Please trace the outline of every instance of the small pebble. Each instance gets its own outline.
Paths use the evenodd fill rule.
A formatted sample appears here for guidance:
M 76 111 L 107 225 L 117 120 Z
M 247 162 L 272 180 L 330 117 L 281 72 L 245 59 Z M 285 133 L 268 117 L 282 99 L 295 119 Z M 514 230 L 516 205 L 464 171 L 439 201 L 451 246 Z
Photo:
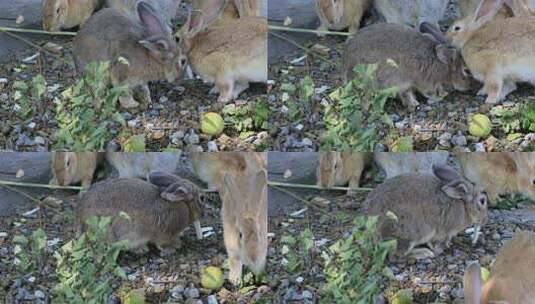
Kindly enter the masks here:
M 187 298 L 195 299 L 199 297 L 200 295 L 200 293 L 198 289 L 196 288 L 187 288 L 184 293 Z
M 209 295 L 207 298 L 207 303 L 210 304 L 218 304 L 218 303 L 217 299 L 215 295 Z

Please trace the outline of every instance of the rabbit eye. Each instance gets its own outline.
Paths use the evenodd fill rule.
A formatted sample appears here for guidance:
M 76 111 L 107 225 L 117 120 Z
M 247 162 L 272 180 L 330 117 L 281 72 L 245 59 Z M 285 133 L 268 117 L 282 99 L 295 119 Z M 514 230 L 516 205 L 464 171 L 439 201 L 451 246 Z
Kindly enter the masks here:
M 485 206 L 486 206 L 487 201 L 485 197 L 481 197 L 479 200 L 480 205 L 484 207 Z
M 460 31 L 461 29 L 461 27 L 459 26 L 454 26 L 454 31 Z
M 241 232 L 239 232 L 239 236 L 240 240 L 243 240 L 243 233 Z

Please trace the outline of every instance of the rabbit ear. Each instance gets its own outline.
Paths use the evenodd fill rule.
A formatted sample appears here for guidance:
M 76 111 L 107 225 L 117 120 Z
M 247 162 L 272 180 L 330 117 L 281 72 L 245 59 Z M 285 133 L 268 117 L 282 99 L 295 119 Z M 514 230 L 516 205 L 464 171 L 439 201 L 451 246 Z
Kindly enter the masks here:
M 463 283 L 464 287 L 464 296 L 466 304 L 481 304 L 482 283 L 481 274 L 481 269 L 479 263 L 475 262 L 468 266 L 465 272 L 464 277 Z
M 425 21 L 420 24 L 419 29 L 420 32 L 426 34 L 430 34 L 434 39 L 435 40 L 442 44 L 444 44 L 448 43 L 448 41 L 444 34 L 437 28 L 432 24 L 426 21 Z
M 184 24 L 182 32 L 188 37 L 190 38 L 194 36 L 204 28 L 205 21 L 204 23 L 205 18 L 203 12 L 198 10 L 192 10 L 188 15 L 188 19 L 186 23 Z
M 161 18 L 152 6 L 147 3 L 143 1 L 139 1 L 137 5 L 137 10 L 141 23 L 145 26 L 148 31 L 148 36 L 159 36 L 166 32 L 166 25 L 162 22 Z
M 448 45 L 444 44 L 440 44 L 435 47 L 435 49 L 436 53 L 439 60 L 443 63 L 448 65 L 453 63 L 457 59 L 459 55 L 457 49 Z
M 224 195 L 226 195 L 230 196 L 230 200 L 231 201 L 227 200 L 230 204 L 234 204 L 239 201 L 240 201 L 240 197 L 238 197 L 239 189 L 234 179 L 230 174 L 226 173 L 225 174 L 223 178 L 223 184 L 224 192 L 223 190 Z
M 435 175 L 436 176 L 443 181 L 448 182 L 456 180 L 461 180 L 462 178 L 460 174 L 455 170 L 449 166 L 445 165 L 435 165 L 435 163 L 432 167 L 432 170 Z
M 267 185 L 267 179 L 265 171 L 261 170 L 263 171 L 258 172 L 252 181 L 252 192 L 254 196 L 253 198 L 253 202 L 261 202 L 265 201 L 262 196 L 266 194 L 264 190 Z
M 155 185 L 159 187 L 167 187 L 171 185 L 180 181 L 181 179 L 177 176 L 169 173 L 158 171 L 151 171 L 147 176 L 147 181 L 150 183 Z
M 160 195 L 163 199 L 173 202 L 180 202 L 186 200 L 190 200 L 191 198 L 189 194 L 189 191 L 179 183 L 174 183 L 176 184 L 172 184 L 163 191 Z
M 503 0 L 481 0 L 481 1 L 474 15 L 474 21 L 480 26 L 489 21 L 496 15 L 503 5 Z
M 468 185 L 464 181 L 460 180 L 456 180 L 458 181 L 453 181 L 443 186 L 442 186 L 441 190 L 448 196 L 455 199 L 461 199 L 467 201 L 468 201 L 467 197 L 471 195 Z

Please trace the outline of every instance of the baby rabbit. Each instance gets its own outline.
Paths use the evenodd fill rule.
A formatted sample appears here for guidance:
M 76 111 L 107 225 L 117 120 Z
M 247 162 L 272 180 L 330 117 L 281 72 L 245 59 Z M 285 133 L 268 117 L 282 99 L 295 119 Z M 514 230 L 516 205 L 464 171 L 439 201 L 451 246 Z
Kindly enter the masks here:
M 122 240 L 128 240 L 128 249 L 135 251 L 144 251 L 148 242 L 154 243 L 165 253 L 172 251 L 179 245 L 178 235 L 192 223 L 198 220 L 201 214 L 201 191 L 197 186 L 190 182 L 177 176 L 173 176 L 173 182 L 169 184 L 169 174 L 154 172 L 148 176 L 151 183 L 135 178 L 121 178 L 95 183 L 81 199 L 77 213 L 83 228 L 87 219 L 92 216 L 112 216 L 112 221 L 109 231 L 109 241 L 114 242 Z M 129 218 L 122 217 L 121 212 L 127 213 Z M 196 236 L 202 235 L 198 230 Z M 195 225 L 200 228 L 200 223 Z
M 81 185 L 85 190 L 90 188 L 94 174 L 101 160 L 98 152 L 53 152 L 51 167 L 53 178 L 50 182 L 50 184 L 65 186 L 81 183 Z
M 316 0 L 316 11 L 321 23 L 321 24 L 318 30 L 323 31 L 331 29 L 339 31 L 348 28 L 350 33 L 356 33 L 360 27 L 360 23 L 365 11 L 371 6 L 371 0 Z
M 398 24 L 381 23 L 368 26 L 360 30 L 357 34 L 346 41 L 343 60 L 343 77 L 345 82 L 354 77 L 353 69 L 356 65 L 365 64 L 379 64 L 376 73 L 377 87 L 382 88 L 397 87 L 399 96 L 411 111 L 419 104 L 416 98 L 414 90 L 418 91 L 431 100 L 440 100 L 445 96 L 448 89 L 454 88 L 458 90 L 465 90 L 469 88 L 469 79 L 464 69 L 464 63 L 459 53 L 454 47 L 450 46 L 438 30 L 431 31 L 432 26 L 424 22 L 421 27 L 421 31 L 428 31 L 424 34 L 410 27 Z
M 533 270 L 535 267 L 535 233 L 526 231 L 518 231 L 512 240 L 508 241 L 499 251 L 490 279 L 485 283 L 482 282 L 480 265 L 477 262 L 472 264 L 466 269 L 464 277 L 464 296 L 466 304 L 517 303 L 534 303 L 535 295 L 535 276 Z
M 168 22 L 175 18 L 179 7 L 182 0 L 143 0 L 156 9 L 157 12 L 163 15 Z M 106 0 L 106 5 L 109 7 L 118 9 L 128 14 L 135 13 L 137 5 L 141 0 Z
M 132 98 L 132 91 L 136 90 L 138 102 L 151 103 L 151 98 L 147 82 L 165 79 L 170 82 L 174 81 L 181 73 L 186 61 L 177 45 L 170 28 L 153 7 L 144 1 L 139 1 L 137 7 L 139 20 L 114 8 L 106 8 L 93 15 L 82 28 L 74 40 L 74 54 L 77 70 L 83 74 L 86 64 L 93 61 L 110 61 L 111 67 L 111 82 L 113 86 L 124 85 L 128 86 L 128 92 L 119 98 L 121 105 L 126 108 L 131 108 L 140 105 Z M 128 63 L 118 60 L 119 56 L 125 58 Z
M 374 0 L 374 8 L 385 18 L 386 22 L 408 25 L 418 28 L 422 22 L 427 22 L 439 29 L 438 22 L 443 18 L 447 8 L 448 1 L 444 0 Z
M 268 242 L 267 231 L 268 227 L 267 206 L 267 182 L 266 171 L 262 170 L 261 171 L 249 172 L 245 175 L 235 176 L 229 173 L 225 173 L 223 179 L 223 183 L 220 193 L 222 204 L 221 214 L 223 222 L 225 244 L 229 258 L 229 280 L 232 284 L 237 285 L 241 282 L 242 266 L 246 264 L 256 275 L 264 270 L 266 259 Z
M 397 258 L 411 254 L 417 259 L 432 257 L 440 252 L 441 248 L 440 244 L 445 241 L 447 246 L 455 235 L 472 225 L 476 224 L 476 232 L 472 242 L 477 242 L 479 226 L 485 224 L 487 217 L 487 197 L 480 189 L 465 179 L 451 167 L 443 166 L 433 166 L 433 174 L 419 173 L 412 173 L 400 175 L 386 180 L 369 194 L 364 203 L 364 211 L 366 215 L 379 215 L 379 230 L 383 238 L 396 238 L 398 242 L 397 251 L 391 258 Z M 414 248 L 422 244 L 426 244 L 434 251 L 424 248 Z M 388 212 L 394 213 L 398 219 L 392 219 Z
M 317 172 L 317 185 L 326 188 L 330 188 L 334 186 L 338 186 L 349 185 L 348 195 L 352 193 L 352 189 L 358 188 L 363 170 L 370 160 L 370 156 L 368 153 L 350 152 L 320 152 L 319 157 L 319 166 Z
M 461 153 L 457 154 L 464 176 L 468 179 L 486 190 L 491 204 L 496 206 L 500 194 L 515 193 L 522 193 L 535 202 L 535 153 L 531 152 L 521 153 Z
M 162 152 L 144 153 L 129 153 L 106 151 L 106 161 L 117 170 L 120 178 L 140 178 L 145 179 L 148 174 L 153 171 L 172 173 L 176 172 L 181 158 L 181 153 Z
M 417 153 L 413 152 L 401 153 L 374 152 L 374 161 L 385 171 L 387 179 L 390 178 L 407 173 L 432 173 L 432 169 L 433 165 L 446 165 L 449 157 L 448 152 L 431 152 Z
M 535 84 L 535 48 L 533 42 L 535 38 L 535 17 L 527 16 L 492 19 L 501 8 L 504 0 L 482 0 L 474 16 L 470 16 L 455 22 L 448 31 L 447 35 L 454 45 L 460 49 L 465 62 L 475 78 L 485 84 L 477 95 L 487 95 L 485 102 L 489 104 L 494 104 L 500 101 L 516 88 L 516 82 L 527 82 Z
M 59 31 L 63 29 L 69 29 L 84 24 L 87 20 L 94 12 L 102 7 L 104 0 L 43 0 L 43 29 L 47 31 Z
M 260 17 L 243 17 L 236 19 L 222 19 L 218 21 L 217 26 L 208 26 L 219 16 L 225 5 L 225 0 L 215 0 L 208 2 L 203 11 L 194 11 L 190 12 L 188 20 L 177 35 L 181 38 L 181 46 L 185 53 L 194 72 L 200 76 L 205 82 L 214 83 L 215 85 L 211 92 L 219 94 L 218 101 L 225 103 L 237 98 L 239 94 L 248 88 L 251 82 L 267 83 L 267 19 Z

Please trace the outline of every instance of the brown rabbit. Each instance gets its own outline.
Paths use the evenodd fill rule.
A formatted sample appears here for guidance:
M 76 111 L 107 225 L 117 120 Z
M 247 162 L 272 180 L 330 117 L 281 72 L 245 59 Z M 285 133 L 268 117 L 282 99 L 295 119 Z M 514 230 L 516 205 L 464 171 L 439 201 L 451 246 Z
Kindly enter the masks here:
M 469 265 L 465 272 L 464 279 L 464 294 L 466 304 L 519 303 L 533 304 L 535 300 L 535 276 L 533 270 L 535 267 L 535 233 L 526 231 L 518 231 L 515 235 L 513 239 L 509 241 L 500 249 L 489 280 L 485 283 L 482 282 L 480 265 L 476 262 Z
M 522 193 L 535 202 L 535 153 L 531 152 L 521 153 L 461 153 L 457 154 L 463 173 L 465 177 L 486 190 L 491 204 L 496 205 L 501 194 L 516 193 Z
M 391 258 L 397 258 L 411 254 L 418 259 L 432 257 L 441 251 L 441 243 L 446 242 L 446 246 L 449 246 L 450 240 L 460 232 L 472 225 L 476 224 L 476 231 L 473 241 L 477 241 L 479 227 L 485 223 L 487 218 L 487 197 L 480 189 L 465 179 L 451 167 L 445 166 L 433 166 L 433 174 L 417 173 L 404 174 L 386 180 L 369 194 L 364 204 L 364 212 L 369 215 L 379 215 L 379 230 L 383 238 L 396 238 L 398 242 L 397 253 Z M 424 248 L 414 248 L 422 244 L 426 244 L 434 251 Z M 394 214 L 398 219 L 393 219 L 389 212 Z
M 407 107 L 412 111 L 418 104 L 414 90 L 418 91 L 431 100 L 441 100 L 449 89 L 465 90 L 469 88 L 469 79 L 464 67 L 463 61 L 458 51 L 448 43 L 443 35 L 437 30 L 431 31 L 432 26 L 424 22 L 421 27 L 424 34 L 410 27 L 398 24 L 379 23 L 363 28 L 354 36 L 347 40 L 343 56 L 343 77 L 345 81 L 354 77 L 353 67 L 363 64 L 379 64 L 376 72 L 377 86 L 381 88 L 387 88 L 396 87 L 399 95 Z
M 325 188 L 329 188 L 335 186 L 339 186 L 348 185 L 349 188 L 348 193 L 352 193 L 352 189 L 358 188 L 363 170 L 369 162 L 371 158 L 368 153 L 348 152 L 320 152 L 319 157 L 319 166 L 317 172 L 317 185 Z
M 448 36 L 454 45 L 460 48 L 465 62 L 475 78 L 485 84 L 477 95 L 487 95 L 485 103 L 494 104 L 500 101 L 516 88 L 516 83 L 521 81 L 535 84 L 535 48 L 533 44 L 535 37 L 535 17 L 527 16 L 504 18 L 494 18 L 503 5 L 503 0 L 482 0 L 474 15 L 457 21 L 448 29 Z
M 226 173 L 229 173 L 233 176 L 240 176 L 248 174 L 250 172 L 265 171 L 267 166 L 266 153 L 244 152 L 221 152 L 217 153 L 197 152 L 189 155 L 195 172 L 200 179 L 208 185 L 209 189 L 220 191 L 223 184 L 223 178 Z
M 151 81 L 164 80 L 172 82 L 181 74 L 186 60 L 177 46 L 170 28 L 156 10 L 144 1 L 140 1 L 137 6 L 139 20 L 114 8 L 106 8 L 93 15 L 82 28 L 75 39 L 73 48 L 76 66 L 79 72 L 84 72 L 86 64 L 95 61 L 111 61 L 111 82 L 114 86 L 121 85 L 127 85 L 129 89 L 127 93 L 120 98 L 121 105 L 126 108 L 136 107 L 140 104 L 132 99 L 132 91 L 136 90 L 139 102 L 150 103 L 151 99 L 147 83 Z M 122 62 L 119 57 L 126 59 L 128 63 Z
M 226 103 L 238 97 L 238 95 L 249 87 L 250 82 L 267 83 L 267 19 L 260 17 L 243 17 L 236 19 L 222 19 L 217 22 L 217 26 L 209 26 L 220 14 L 224 8 L 225 0 L 215 0 L 208 3 L 203 11 L 192 11 L 186 23 L 177 35 L 181 38 L 181 46 L 184 51 L 193 70 L 206 82 L 216 84 L 211 92 L 219 94 L 218 101 Z
M 103 6 L 105 0 L 43 0 L 43 29 L 47 31 L 56 31 L 73 28 L 84 24 L 93 13 L 95 11 L 99 9 Z
M 84 189 L 88 189 L 91 185 L 94 175 L 98 166 L 102 161 L 102 156 L 97 152 L 53 152 L 51 167 L 53 176 L 53 178 L 50 182 L 50 184 L 65 186 L 81 183 L 81 185 Z
M 433 165 L 446 165 L 450 154 L 446 152 L 412 152 L 400 153 L 374 152 L 374 161 L 385 171 L 387 179 L 406 173 L 428 173 L 432 174 L 432 169 Z
M 222 201 L 222 206 L 221 214 L 223 223 L 225 244 L 229 257 L 230 269 L 229 280 L 236 285 L 241 281 L 242 265 L 248 266 L 253 272 L 258 273 L 264 268 L 267 254 L 267 202 L 266 153 L 242 152 L 220 152 L 218 153 L 191 153 L 190 157 L 195 171 L 200 179 L 207 183 L 210 188 L 218 191 Z
M 201 190 L 194 184 L 177 176 L 173 176 L 173 182 L 169 183 L 169 174 L 154 172 L 148 176 L 151 183 L 135 178 L 123 178 L 108 180 L 94 184 L 81 199 L 77 213 L 83 228 L 87 219 L 92 216 L 112 216 L 112 222 L 109 232 L 109 242 L 115 242 L 121 240 L 128 240 L 128 250 L 144 251 L 148 242 L 153 243 L 166 253 L 173 250 L 179 245 L 178 240 L 179 234 L 201 216 Z M 197 231 L 198 238 L 201 231 Z M 200 223 L 195 225 L 200 228 Z M 126 213 L 127 217 L 121 214 Z
M 334 30 L 341 30 L 348 28 L 350 33 L 356 33 L 359 29 L 361 20 L 365 12 L 371 6 L 371 0 L 316 0 L 316 11 L 321 23 L 321 24 L 318 30 L 323 31 L 331 29 Z
M 223 183 L 220 193 L 222 201 L 222 208 L 221 212 L 224 230 L 224 239 L 229 259 L 229 281 L 236 286 L 240 283 L 241 279 L 243 265 L 247 266 L 257 275 L 264 270 L 266 259 L 268 243 L 267 231 L 268 227 L 267 206 L 267 182 L 266 171 L 249 172 L 248 174 L 240 176 L 234 176 L 230 173 L 226 173 L 223 178 Z

